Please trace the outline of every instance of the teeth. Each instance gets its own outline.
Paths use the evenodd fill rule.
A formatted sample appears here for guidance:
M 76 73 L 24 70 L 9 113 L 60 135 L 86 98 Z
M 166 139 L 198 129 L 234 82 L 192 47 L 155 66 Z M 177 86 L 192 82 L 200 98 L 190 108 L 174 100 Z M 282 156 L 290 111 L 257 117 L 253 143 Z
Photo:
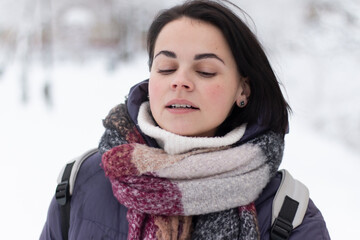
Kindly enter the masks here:
M 179 104 L 174 104 L 170 106 L 172 107 L 170 108 L 192 108 L 192 106 L 191 105 Z

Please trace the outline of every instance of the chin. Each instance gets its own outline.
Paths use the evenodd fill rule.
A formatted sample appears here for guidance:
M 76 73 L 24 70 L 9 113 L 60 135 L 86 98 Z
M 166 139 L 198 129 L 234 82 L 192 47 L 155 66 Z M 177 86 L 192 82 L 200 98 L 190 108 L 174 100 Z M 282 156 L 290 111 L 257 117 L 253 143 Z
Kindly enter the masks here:
M 174 126 L 166 127 L 162 128 L 169 132 L 182 136 L 191 137 L 212 137 L 215 135 L 215 131 L 214 129 L 206 131 L 200 131 L 195 129 L 191 129 L 191 127 L 182 125 L 180 126 Z
M 179 127 L 175 128 L 177 127 L 173 128 L 163 128 L 167 131 L 178 135 L 183 136 L 191 137 L 196 136 L 196 133 L 186 130 L 183 131 L 178 129 L 180 129 Z
M 213 132 L 196 132 L 182 131 L 184 132 L 178 131 L 174 131 L 176 132 L 172 132 L 178 135 L 189 137 L 212 137 L 214 136 Z

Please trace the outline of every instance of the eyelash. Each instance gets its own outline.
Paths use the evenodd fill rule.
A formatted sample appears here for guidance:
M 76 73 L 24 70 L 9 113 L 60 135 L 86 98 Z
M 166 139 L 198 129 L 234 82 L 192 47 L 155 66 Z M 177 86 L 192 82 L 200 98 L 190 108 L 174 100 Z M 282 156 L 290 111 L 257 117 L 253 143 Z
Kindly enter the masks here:
M 218 73 L 214 73 L 199 71 L 197 71 L 197 73 L 206 78 L 210 78 L 216 76 L 217 74 Z M 159 69 L 158 72 L 159 73 L 164 75 L 168 75 L 176 71 L 175 69 L 167 69 L 163 70 Z
M 201 71 L 197 71 L 197 73 L 198 73 L 202 76 L 206 78 L 210 78 L 216 76 L 216 73 L 205 72 Z
M 163 70 L 159 69 L 158 72 L 159 73 L 164 75 L 168 75 L 174 72 L 176 70 L 174 69 L 167 69 Z

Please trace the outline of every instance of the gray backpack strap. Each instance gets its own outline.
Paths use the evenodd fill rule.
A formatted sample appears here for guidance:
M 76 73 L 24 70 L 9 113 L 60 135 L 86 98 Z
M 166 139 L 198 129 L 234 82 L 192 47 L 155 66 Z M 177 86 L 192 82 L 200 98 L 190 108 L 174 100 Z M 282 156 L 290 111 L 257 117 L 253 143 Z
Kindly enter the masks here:
M 60 206 L 61 224 L 61 230 L 63 239 L 66 240 L 68 239 L 68 234 L 70 219 L 70 201 L 73 191 L 77 175 L 82 163 L 89 157 L 98 151 L 97 149 L 91 149 L 80 156 L 69 161 L 64 167 L 61 171 L 58 178 L 58 183 L 55 196 L 57 202 Z
M 70 176 L 68 181 L 69 187 L 69 192 L 70 196 L 72 195 L 77 175 L 82 163 L 89 157 L 98 151 L 99 150 L 94 148 L 87 151 L 83 154 L 73 159 L 66 164 L 61 171 L 58 177 L 57 182 L 59 185 L 61 182 L 65 172 L 66 166 L 72 164 L 72 166 Z
M 304 184 L 297 180 L 293 178 L 287 170 L 281 170 L 282 175 L 282 179 L 280 185 L 273 201 L 272 215 L 272 219 L 271 240 L 284 240 L 288 239 L 292 230 L 300 225 L 302 222 L 308 207 L 309 197 L 309 190 Z

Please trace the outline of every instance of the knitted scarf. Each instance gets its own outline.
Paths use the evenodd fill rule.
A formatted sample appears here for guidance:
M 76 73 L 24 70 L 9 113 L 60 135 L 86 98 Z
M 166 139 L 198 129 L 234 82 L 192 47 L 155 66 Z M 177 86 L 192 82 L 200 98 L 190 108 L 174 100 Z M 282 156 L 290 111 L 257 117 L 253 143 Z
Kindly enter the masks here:
M 127 113 L 126 105 L 120 104 L 112 110 L 103 122 L 106 130 L 100 142 L 99 149 L 102 154 L 102 166 L 112 185 L 113 193 L 117 200 L 128 208 L 127 217 L 129 225 L 128 239 L 162 239 L 166 240 L 185 239 L 260 239 L 254 202 L 269 181 L 275 174 L 280 164 L 283 151 L 283 138 L 278 134 L 269 132 L 244 143 L 209 147 L 200 147 L 192 149 L 187 149 L 175 154 L 170 154 L 161 148 L 154 148 L 148 146 Z

